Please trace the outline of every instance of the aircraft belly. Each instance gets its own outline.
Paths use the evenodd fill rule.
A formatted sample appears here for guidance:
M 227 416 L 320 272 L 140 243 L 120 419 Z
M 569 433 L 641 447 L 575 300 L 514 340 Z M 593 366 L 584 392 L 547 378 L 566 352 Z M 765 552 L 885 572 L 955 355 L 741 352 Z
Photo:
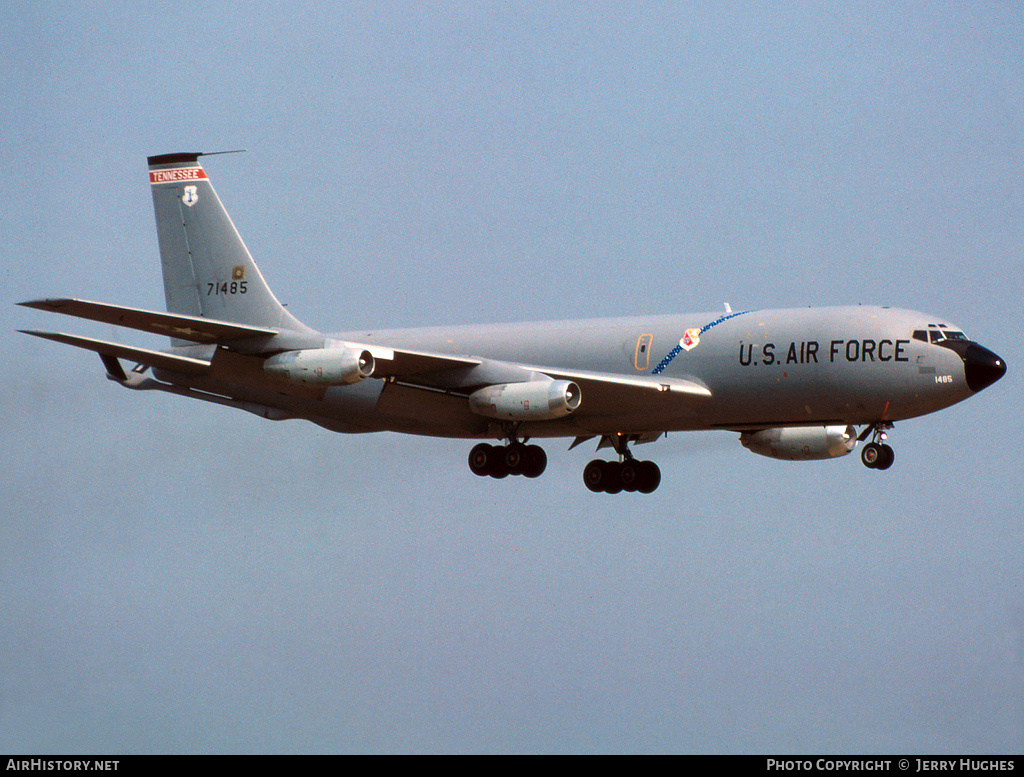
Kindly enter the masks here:
M 383 385 L 373 412 L 375 421 L 383 428 L 399 432 L 446 437 L 476 437 L 486 435 L 489 423 L 487 419 L 472 412 L 465 397 L 391 383 Z

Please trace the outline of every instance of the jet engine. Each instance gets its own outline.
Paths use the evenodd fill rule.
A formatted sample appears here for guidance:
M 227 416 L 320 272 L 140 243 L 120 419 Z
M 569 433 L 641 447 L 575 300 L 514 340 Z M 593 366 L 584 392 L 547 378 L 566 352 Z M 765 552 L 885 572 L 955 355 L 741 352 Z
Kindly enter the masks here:
M 579 406 L 581 397 L 578 385 L 571 381 L 559 380 L 534 380 L 518 383 L 496 384 L 479 389 L 469 396 L 470 409 L 477 414 L 493 418 L 520 421 L 552 420 L 566 416 Z
M 749 450 L 760 455 L 787 460 L 811 460 L 832 458 L 846 455 L 853 450 L 857 442 L 856 430 L 851 426 L 836 425 L 820 427 L 793 427 L 773 428 L 741 433 L 740 442 Z
M 266 372 L 290 381 L 309 385 L 322 386 L 351 384 L 369 377 L 373 374 L 375 367 L 374 358 L 368 350 L 356 348 L 326 348 L 289 351 L 268 358 L 263 365 Z

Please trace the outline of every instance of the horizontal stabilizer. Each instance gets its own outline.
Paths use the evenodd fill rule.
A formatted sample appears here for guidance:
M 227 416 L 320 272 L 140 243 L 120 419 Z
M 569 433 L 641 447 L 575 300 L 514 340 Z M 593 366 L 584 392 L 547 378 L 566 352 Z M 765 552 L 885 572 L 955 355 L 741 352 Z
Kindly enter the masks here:
M 160 369 L 180 373 L 197 375 L 206 373 L 211 364 L 207 361 L 145 349 L 137 348 L 121 344 L 61 333 L 44 332 L 31 330 L 18 330 L 23 333 L 93 351 L 104 357 L 123 358 Z
M 23 306 L 135 329 L 151 333 L 202 344 L 225 343 L 234 340 L 272 337 L 278 334 L 277 330 L 188 315 L 167 313 L 75 299 L 44 299 L 17 303 Z

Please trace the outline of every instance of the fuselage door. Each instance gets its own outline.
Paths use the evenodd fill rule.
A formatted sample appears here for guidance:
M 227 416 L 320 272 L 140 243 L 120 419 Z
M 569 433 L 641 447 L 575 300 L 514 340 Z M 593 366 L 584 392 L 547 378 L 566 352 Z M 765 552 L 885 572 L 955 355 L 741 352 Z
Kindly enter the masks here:
M 651 345 L 653 340 L 653 334 L 641 334 L 638 339 L 635 354 L 634 366 L 639 371 L 646 371 L 649 367 Z

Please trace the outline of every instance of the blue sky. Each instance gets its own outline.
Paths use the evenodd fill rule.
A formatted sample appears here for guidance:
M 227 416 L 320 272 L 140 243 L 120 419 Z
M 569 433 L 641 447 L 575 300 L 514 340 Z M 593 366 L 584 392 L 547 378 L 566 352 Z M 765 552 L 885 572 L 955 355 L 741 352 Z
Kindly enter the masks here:
M 1024 744 L 1024 618 L 1019 395 L 1024 94 L 1021 17 L 1011 5 L 980 3 L 875 4 L 467 3 L 111 4 L 45 2 L 0 10 L 4 209 L 3 464 L 8 484 L 0 586 L 0 750 L 18 752 L 1019 752 Z M 14 301 L 63 295 L 159 309 L 164 304 L 144 157 L 170 151 L 236 149 L 246 154 L 207 159 L 206 168 L 273 290 L 299 319 L 325 330 L 711 310 L 870 302 L 924 310 L 960 327 L 1008 360 L 1008 376 L 969 402 L 895 428 L 896 465 L 883 475 L 849 459 L 791 464 L 750 455 L 732 434 L 671 436 L 644 450 L 662 466 L 663 486 L 650 497 L 591 495 L 579 475 L 593 451 L 549 443 L 549 469 L 538 481 L 477 479 L 467 471 L 469 443 L 390 435 L 343 437 L 300 422 L 271 423 L 220 407 L 122 391 L 107 381 L 94 355 L 13 334 L 16 328 L 60 329 L 144 344 L 160 340 L 15 307 Z

